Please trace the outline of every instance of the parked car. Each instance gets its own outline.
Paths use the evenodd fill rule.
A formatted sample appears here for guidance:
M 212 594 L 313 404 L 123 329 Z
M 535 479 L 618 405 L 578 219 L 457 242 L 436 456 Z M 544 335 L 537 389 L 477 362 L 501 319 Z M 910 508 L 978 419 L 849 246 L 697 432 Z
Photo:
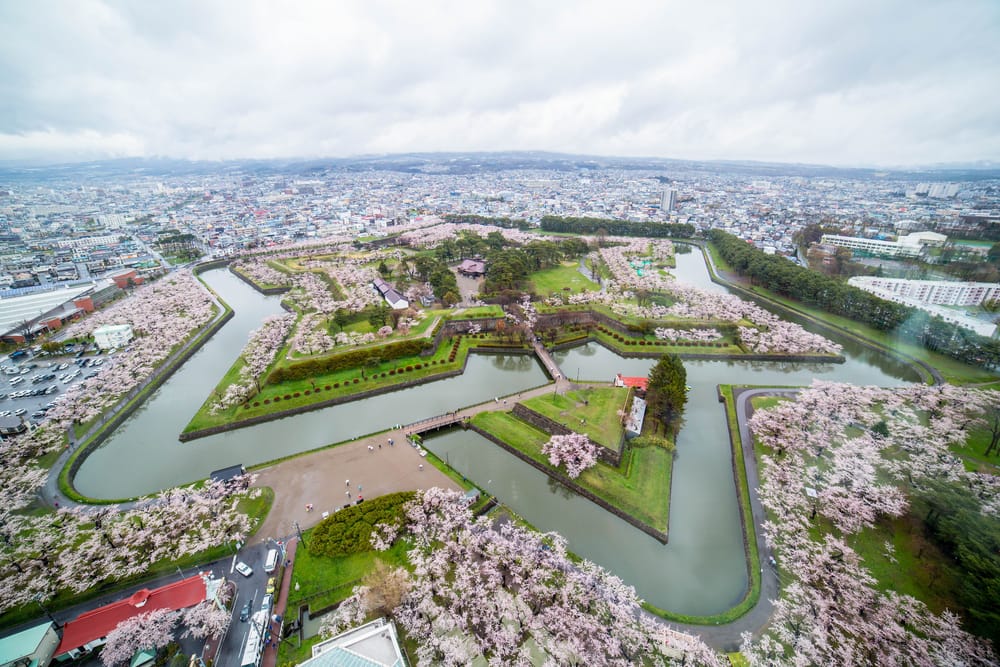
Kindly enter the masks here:
M 246 622 L 249 618 L 251 612 L 252 600 L 248 600 L 242 608 L 240 612 L 240 622 Z
M 273 594 L 276 589 L 276 577 L 270 577 L 267 582 L 265 593 L 269 595 Z
M 18 408 L 14 411 L 13 415 L 19 416 L 24 414 L 28 411 L 24 408 Z
M 245 577 L 251 577 L 253 573 L 253 569 L 242 561 L 239 561 L 235 566 L 235 570 Z
M 263 597 L 260 609 L 264 611 L 269 615 L 271 611 L 271 607 L 273 600 L 273 595 L 269 594 L 265 594 Z

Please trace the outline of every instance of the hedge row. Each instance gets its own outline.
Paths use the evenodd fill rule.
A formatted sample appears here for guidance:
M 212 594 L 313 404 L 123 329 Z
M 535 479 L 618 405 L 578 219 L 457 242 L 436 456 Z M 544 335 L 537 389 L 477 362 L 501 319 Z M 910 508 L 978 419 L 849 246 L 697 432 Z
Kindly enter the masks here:
M 415 491 L 405 491 L 386 495 L 348 507 L 336 512 L 319 523 L 314 530 L 308 546 L 310 554 L 314 556 L 328 556 L 332 557 L 373 550 L 370 537 L 375 526 L 382 523 L 401 524 L 404 519 L 403 506 L 415 497 Z
M 420 338 L 394 342 L 379 346 L 359 349 L 331 356 L 298 361 L 276 369 L 270 373 L 267 379 L 267 384 L 275 384 L 290 380 L 300 380 L 346 369 L 363 367 L 389 360 L 409 356 L 415 356 L 433 344 L 426 339 Z

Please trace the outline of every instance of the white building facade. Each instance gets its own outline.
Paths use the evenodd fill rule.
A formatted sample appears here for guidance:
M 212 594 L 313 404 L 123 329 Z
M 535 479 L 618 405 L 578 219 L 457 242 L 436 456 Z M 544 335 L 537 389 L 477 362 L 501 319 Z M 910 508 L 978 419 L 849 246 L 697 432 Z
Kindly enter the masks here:
M 865 277 L 850 277 L 849 284 L 877 294 L 886 293 L 909 299 L 924 304 L 932 304 L 950 306 L 978 306 L 985 302 L 1000 299 L 1000 284 L 994 283 L 939 281 Z
M 95 343 L 99 348 L 104 350 L 113 348 L 122 347 L 128 344 L 133 339 L 133 332 L 131 326 L 124 324 L 119 325 L 105 325 L 94 330 L 93 335 Z

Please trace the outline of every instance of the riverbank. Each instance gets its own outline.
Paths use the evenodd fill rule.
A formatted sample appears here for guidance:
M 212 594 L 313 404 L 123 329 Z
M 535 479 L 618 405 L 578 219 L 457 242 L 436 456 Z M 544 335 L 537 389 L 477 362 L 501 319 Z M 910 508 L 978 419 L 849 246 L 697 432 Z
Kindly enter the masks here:
M 914 348 L 909 353 L 902 351 L 900 347 L 911 347 L 896 341 L 891 341 L 877 332 L 856 322 L 779 297 L 764 288 L 747 286 L 736 275 L 726 275 L 716 266 L 716 257 L 709 243 L 691 242 L 700 248 L 712 281 L 751 299 L 758 299 L 779 310 L 804 319 L 821 329 L 847 337 L 871 350 L 889 355 L 910 366 L 928 384 L 941 384 L 947 381 L 936 365 L 945 366 L 960 375 L 953 378 L 963 381 L 984 381 L 981 371 L 938 355 L 935 366 L 927 359 L 932 353 Z M 969 371 L 975 371 L 975 375 L 965 376 Z

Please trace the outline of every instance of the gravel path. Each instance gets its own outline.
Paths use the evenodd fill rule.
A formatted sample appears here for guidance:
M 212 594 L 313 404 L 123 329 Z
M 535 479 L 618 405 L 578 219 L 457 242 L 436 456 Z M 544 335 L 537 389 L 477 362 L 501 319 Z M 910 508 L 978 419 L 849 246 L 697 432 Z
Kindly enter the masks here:
M 255 486 L 273 488 L 275 493 L 274 503 L 264 523 L 252 539 L 250 543 L 263 542 L 269 537 L 286 537 L 295 533 L 294 521 L 304 530 L 318 523 L 324 511 L 332 511 L 361 497 L 372 498 L 397 491 L 426 489 L 436 487 L 461 490 L 457 484 L 418 454 L 418 450 L 407 443 L 401 430 L 393 430 L 280 462 L 259 471 Z M 394 446 L 388 446 L 388 438 L 393 438 Z M 307 511 L 306 506 L 311 503 L 314 510 Z

